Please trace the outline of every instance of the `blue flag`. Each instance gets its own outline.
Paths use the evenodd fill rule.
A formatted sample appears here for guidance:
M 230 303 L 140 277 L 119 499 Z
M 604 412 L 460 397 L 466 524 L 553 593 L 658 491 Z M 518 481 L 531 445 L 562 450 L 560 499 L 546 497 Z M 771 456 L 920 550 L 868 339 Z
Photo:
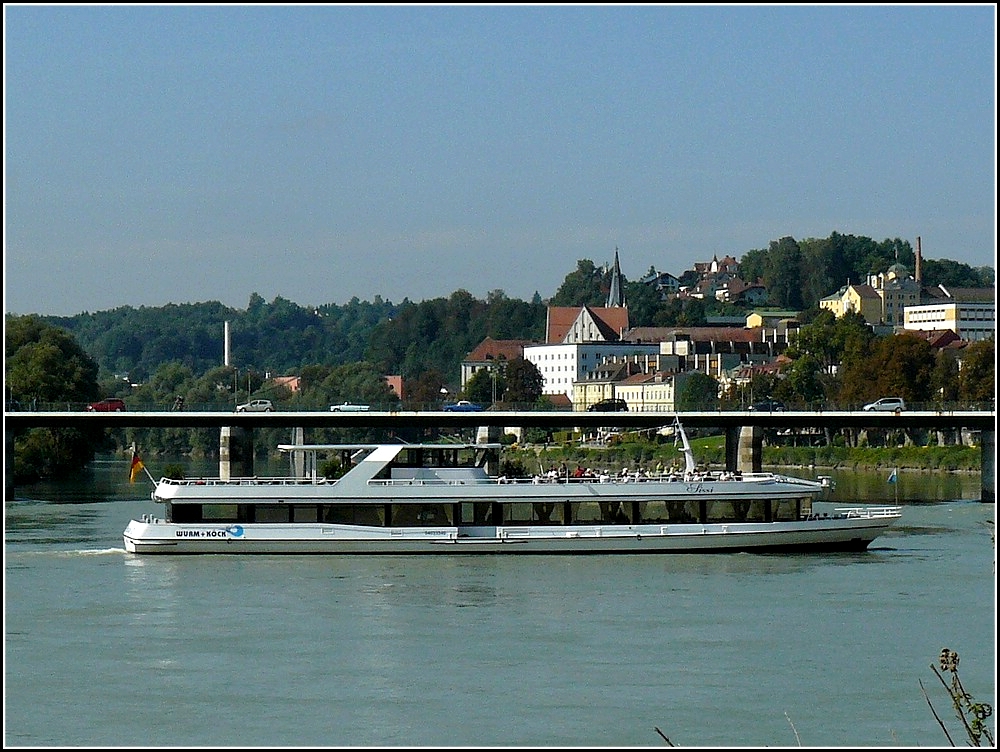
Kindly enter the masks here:
M 888 483 L 896 483 L 897 481 L 897 471 L 894 467 L 894 469 L 889 476 L 887 480 Z

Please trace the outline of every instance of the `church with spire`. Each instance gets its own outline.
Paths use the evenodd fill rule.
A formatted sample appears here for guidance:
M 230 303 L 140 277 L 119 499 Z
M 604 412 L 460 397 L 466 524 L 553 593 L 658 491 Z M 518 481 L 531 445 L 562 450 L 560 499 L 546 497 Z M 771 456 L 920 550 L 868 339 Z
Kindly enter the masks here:
M 610 284 L 605 306 L 549 306 L 547 312 L 545 343 L 524 347 L 524 357 L 536 365 L 544 379 L 543 393 L 550 396 L 565 395 L 567 400 L 572 398 L 574 383 L 584 378 L 609 358 L 647 356 L 657 350 L 657 345 L 631 343 L 623 340 L 630 326 L 618 251 L 616 247 L 613 265 L 610 270 Z
M 571 407 L 575 383 L 582 380 L 611 360 L 655 357 L 660 345 L 653 343 L 637 343 L 623 339 L 630 326 L 618 251 L 616 247 L 613 264 L 610 270 L 610 284 L 605 306 L 548 306 L 546 316 L 545 339 L 543 343 L 515 343 L 524 358 L 537 367 L 544 380 L 543 393 L 559 407 Z M 463 389 L 466 378 L 485 365 L 470 355 L 463 364 Z
M 606 308 L 625 308 L 626 304 L 621 275 L 618 252 L 617 246 L 615 249 L 614 263 L 611 275 L 611 279 L 609 292 L 606 304 Z

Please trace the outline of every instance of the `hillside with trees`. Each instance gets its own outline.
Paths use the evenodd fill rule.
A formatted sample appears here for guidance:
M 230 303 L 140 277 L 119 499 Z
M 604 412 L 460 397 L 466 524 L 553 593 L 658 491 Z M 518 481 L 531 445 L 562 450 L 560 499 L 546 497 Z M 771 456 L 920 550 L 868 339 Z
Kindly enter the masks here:
M 429 370 L 438 370 L 453 384 L 462 358 L 485 338 L 542 340 L 547 306 L 604 306 L 610 285 L 611 269 L 582 258 L 549 300 L 520 301 L 496 288 L 483 301 L 460 289 L 445 298 L 395 303 L 381 299 L 305 307 L 279 296 L 269 303 L 253 292 L 244 311 L 215 302 L 172 304 L 161 307 L 126 307 L 68 317 L 39 316 L 43 321 L 66 330 L 99 365 L 103 383 L 115 375 L 141 384 L 163 365 L 177 362 L 198 375 L 223 364 L 223 324 L 230 321 L 231 365 L 241 370 L 273 375 L 296 374 L 309 365 L 337 366 L 366 360 L 382 371 L 414 380 Z M 829 238 L 798 240 L 788 237 L 772 242 L 768 249 L 750 250 L 740 258 L 740 275 L 747 281 L 762 280 L 771 295 L 772 306 L 785 309 L 815 309 L 820 298 L 838 289 L 849 279 L 857 281 L 898 261 L 912 268 L 915 256 L 909 242 L 890 238 L 881 242 L 834 232 Z M 711 299 L 662 300 L 653 288 L 622 275 L 631 323 L 635 326 L 702 326 L 708 316 L 745 314 L 747 310 Z M 987 288 L 995 283 L 992 268 L 977 269 L 952 261 L 923 259 L 924 284 Z
M 383 376 L 401 374 L 410 406 L 440 404 L 442 384 L 457 397 L 461 360 L 486 338 L 543 341 L 547 306 L 604 306 L 610 285 L 611 269 L 582 258 L 550 299 L 517 300 L 497 288 L 480 301 L 465 290 L 422 302 L 359 301 L 304 307 L 279 296 L 269 303 L 254 292 L 245 311 L 213 302 L 117 309 L 68 317 L 6 316 L 5 398 L 9 409 L 30 409 L 39 404 L 81 405 L 101 397 L 118 396 L 143 409 L 164 409 L 180 395 L 191 408 L 227 410 L 252 396 L 267 396 L 295 410 L 352 400 L 387 408 L 399 405 Z M 862 280 L 898 261 L 912 268 L 915 256 L 908 242 L 897 239 L 875 240 L 835 233 L 824 239 L 780 238 L 764 249 L 748 251 L 739 262 L 742 278 L 764 281 L 774 307 L 801 309 L 799 336 L 787 353 L 791 361 L 780 374 L 754 376 L 753 393 L 766 394 L 792 405 L 854 404 L 884 394 L 897 394 L 914 403 L 962 401 L 982 403 L 995 399 L 994 341 L 967 346 L 960 371 L 952 353 L 934 351 L 921 337 L 877 337 L 858 315 L 836 319 L 816 302 L 850 280 Z M 131 429 L 116 437 L 87 437 L 61 432 L 35 432 L 17 439 L 18 473 L 38 477 L 84 464 L 107 438 L 119 446 L 135 441 L 159 451 L 216 452 L 219 446 L 215 432 L 173 429 L 155 434 Z M 624 277 L 624 289 L 632 326 L 700 326 L 708 316 L 744 314 L 748 311 L 710 299 L 662 300 L 655 288 Z M 481 401 L 534 402 L 538 396 L 537 371 L 528 363 L 494 379 L 483 374 L 466 385 L 466 395 Z M 993 269 L 924 258 L 922 264 L 924 286 L 991 287 L 995 280 Z M 703 407 L 715 401 L 714 379 L 694 380 L 679 400 L 682 407 Z M 287 374 L 301 378 L 297 394 L 272 379 Z M 225 322 L 231 331 L 230 367 L 223 364 Z M 262 445 L 277 443 L 278 437 L 261 437 Z M 739 395 L 723 395 L 723 401 L 739 402 Z M 690 282 L 694 271 L 678 275 Z

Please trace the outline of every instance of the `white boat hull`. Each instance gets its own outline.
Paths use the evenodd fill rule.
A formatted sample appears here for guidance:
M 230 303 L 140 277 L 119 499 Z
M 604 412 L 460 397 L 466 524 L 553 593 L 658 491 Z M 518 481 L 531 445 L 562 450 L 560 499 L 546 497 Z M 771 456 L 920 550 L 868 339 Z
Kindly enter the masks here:
M 157 521 L 132 521 L 124 532 L 124 544 L 127 552 L 146 554 L 578 554 L 770 551 L 808 551 L 863 550 L 897 519 L 898 515 L 877 517 L 837 517 L 804 521 L 759 523 L 584 526 L 524 526 L 481 529 L 471 533 L 455 527 L 425 528 L 368 528 L 351 525 L 310 524 L 296 525 L 182 525 Z

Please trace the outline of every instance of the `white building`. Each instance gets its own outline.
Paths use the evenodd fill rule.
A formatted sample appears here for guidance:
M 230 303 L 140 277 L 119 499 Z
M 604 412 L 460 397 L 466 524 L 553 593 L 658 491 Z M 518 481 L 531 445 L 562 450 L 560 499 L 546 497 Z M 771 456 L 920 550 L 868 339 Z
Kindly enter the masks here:
M 659 351 L 659 344 L 639 344 L 628 342 L 583 342 L 585 343 L 530 345 L 524 347 L 524 358 L 536 366 L 544 379 L 543 395 L 565 394 L 572 401 L 574 393 L 574 382 L 582 381 L 607 358 L 631 356 L 655 356 Z
M 996 325 L 996 316 L 995 303 L 981 303 L 950 301 L 942 301 L 929 304 L 904 307 L 904 330 L 927 331 L 951 330 L 967 341 L 978 341 L 995 337 Z

